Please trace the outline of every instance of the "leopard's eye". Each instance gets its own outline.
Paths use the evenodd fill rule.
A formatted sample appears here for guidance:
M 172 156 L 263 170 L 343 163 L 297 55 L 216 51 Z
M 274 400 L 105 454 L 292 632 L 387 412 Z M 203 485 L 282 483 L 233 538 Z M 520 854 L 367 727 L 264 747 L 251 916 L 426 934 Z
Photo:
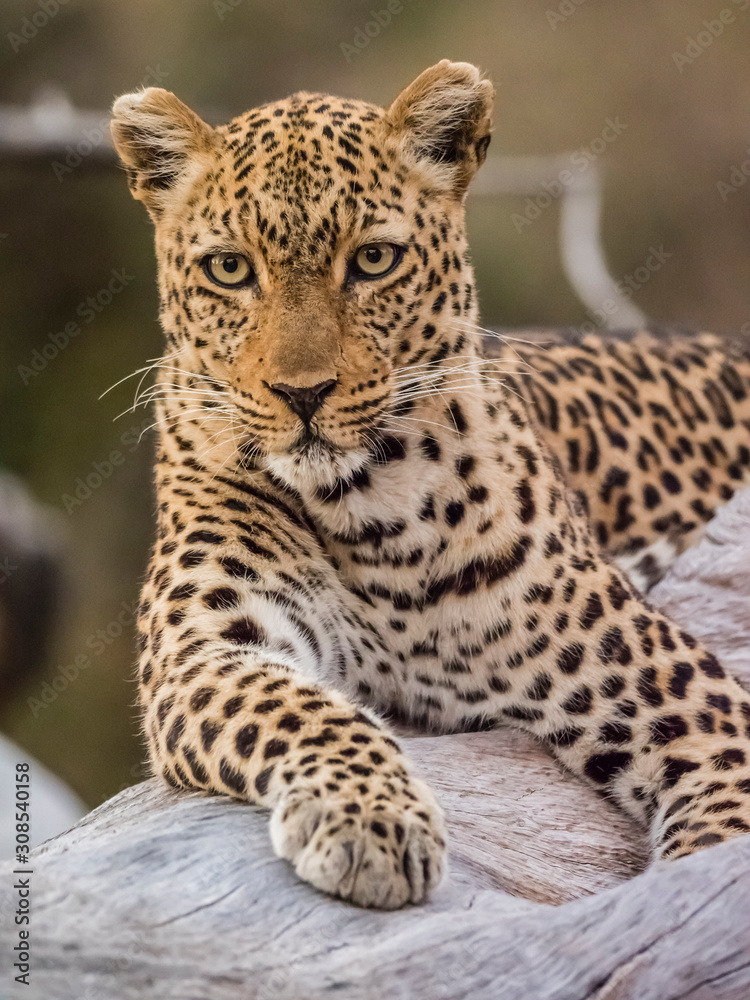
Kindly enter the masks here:
M 364 245 L 358 249 L 352 261 L 351 270 L 353 276 L 361 278 L 369 278 L 382 277 L 391 271 L 399 262 L 403 252 L 401 248 L 393 244 L 385 242 L 378 242 Z
M 248 260 L 244 256 L 230 252 L 222 252 L 205 258 L 203 262 L 204 271 L 211 280 L 224 287 L 237 287 L 249 285 L 255 278 L 254 272 Z

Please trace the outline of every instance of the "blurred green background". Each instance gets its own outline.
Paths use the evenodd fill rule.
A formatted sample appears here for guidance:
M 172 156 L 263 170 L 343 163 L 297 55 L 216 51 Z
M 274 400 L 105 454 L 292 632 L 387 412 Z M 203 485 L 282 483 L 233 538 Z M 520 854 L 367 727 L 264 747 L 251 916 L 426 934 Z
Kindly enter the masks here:
M 4 0 L 0 9 L 0 105 L 26 105 L 49 85 L 61 88 L 76 106 L 104 112 L 116 95 L 157 79 L 214 123 L 298 89 L 327 91 L 387 104 L 422 69 L 443 57 L 476 62 L 497 82 L 498 102 L 492 154 L 550 153 L 591 147 L 610 118 L 627 126 L 597 159 L 605 184 L 603 238 L 612 275 L 632 274 L 655 246 L 671 256 L 632 297 L 650 317 L 696 327 L 750 330 L 750 182 L 750 109 L 750 0 L 615 3 L 602 0 L 507 0 L 503 2 L 422 0 L 335 0 L 305 3 L 274 0 L 131 0 L 126 5 L 96 0 Z M 150 226 L 142 208 L 130 199 L 122 172 L 92 153 L 71 170 L 60 170 L 60 156 L 19 157 L 0 152 L 0 287 L 2 296 L 0 460 L 24 478 L 37 497 L 56 509 L 67 535 L 63 599 L 43 661 L 0 707 L 0 728 L 63 777 L 92 806 L 144 776 L 134 700 L 132 607 L 146 562 L 152 522 L 151 435 L 134 444 L 150 417 L 143 411 L 112 420 L 132 402 L 134 383 L 128 381 L 100 400 L 100 393 L 161 351 Z M 502 326 L 581 323 L 587 315 L 562 275 L 557 248 L 558 204 L 553 204 L 519 232 L 512 215 L 524 213 L 525 197 L 477 197 L 469 202 L 469 224 L 485 322 Z M 40 695 L 82 655 L 87 666 L 47 705 Z M 37 354 L 72 322 L 79 332 L 43 366 Z M 76 481 L 94 472 L 102 483 L 74 507 Z M 104 295 L 114 271 L 120 274 L 119 290 Z

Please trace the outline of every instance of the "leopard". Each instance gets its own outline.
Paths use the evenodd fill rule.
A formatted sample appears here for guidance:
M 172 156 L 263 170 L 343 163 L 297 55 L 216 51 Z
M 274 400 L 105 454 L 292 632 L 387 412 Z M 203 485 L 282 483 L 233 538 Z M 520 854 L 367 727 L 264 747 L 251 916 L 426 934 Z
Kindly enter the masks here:
M 417 76 L 388 107 L 302 91 L 213 126 L 164 89 L 150 87 L 116 99 L 111 133 L 134 198 L 143 203 L 154 225 L 161 321 L 167 344 L 145 395 L 156 416 L 156 535 L 138 611 L 138 681 L 143 735 L 153 773 L 175 789 L 226 796 L 268 809 L 272 848 L 311 887 L 359 906 L 390 910 L 427 900 L 447 869 L 447 835 L 442 808 L 403 750 L 398 719 L 438 734 L 518 726 L 546 745 L 560 764 L 648 828 L 650 863 L 671 863 L 750 831 L 750 696 L 702 643 L 649 604 L 647 588 L 700 533 L 750 472 L 750 353 L 720 336 L 650 328 L 619 334 L 503 334 L 482 328 L 464 217 L 470 182 L 486 157 L 492 129 L 494 86 L 474 65 L 443 60 Z

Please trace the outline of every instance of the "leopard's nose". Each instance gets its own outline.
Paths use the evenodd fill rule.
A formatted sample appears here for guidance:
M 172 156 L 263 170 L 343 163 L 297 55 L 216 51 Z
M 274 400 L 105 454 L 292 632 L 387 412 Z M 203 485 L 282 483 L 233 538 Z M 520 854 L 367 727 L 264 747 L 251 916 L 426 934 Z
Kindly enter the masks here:
M 337 384 L 337 379 L 329 379 L 312 386 L 305 386 L 297 387 L 281 382 L 270 385 L 266 383 L 269 390 L 283 400 L 292 411 L 302 419 L 307 425 Z

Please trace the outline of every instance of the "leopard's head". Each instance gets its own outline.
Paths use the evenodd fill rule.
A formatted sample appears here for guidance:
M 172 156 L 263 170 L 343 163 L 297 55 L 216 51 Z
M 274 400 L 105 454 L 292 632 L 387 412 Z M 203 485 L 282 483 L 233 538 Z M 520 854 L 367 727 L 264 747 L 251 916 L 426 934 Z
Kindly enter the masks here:
M 160 379 L 173 423 L 185 437 L 208 426 L 218 445 L 222 419 L 239 450 L 294 486 L 351 475 L 376 452 L 384 423 L 407 405 L 415 383 L 461 355 L 467 323 L 475 317 L 473 278 L 464 235 L 464 199 L 470 179 L 485 157 L 490 135 L 493 88 L 472 65 L 443 61 L 422 73 L 386 110 L 361 102 L 304 93 L 256 109 L 213 129 L 169 92 L 154 88 L 121 97 L 114 104 L 112 132 L 135 198 L 144 202 L 155 225 L 166 356 Z

